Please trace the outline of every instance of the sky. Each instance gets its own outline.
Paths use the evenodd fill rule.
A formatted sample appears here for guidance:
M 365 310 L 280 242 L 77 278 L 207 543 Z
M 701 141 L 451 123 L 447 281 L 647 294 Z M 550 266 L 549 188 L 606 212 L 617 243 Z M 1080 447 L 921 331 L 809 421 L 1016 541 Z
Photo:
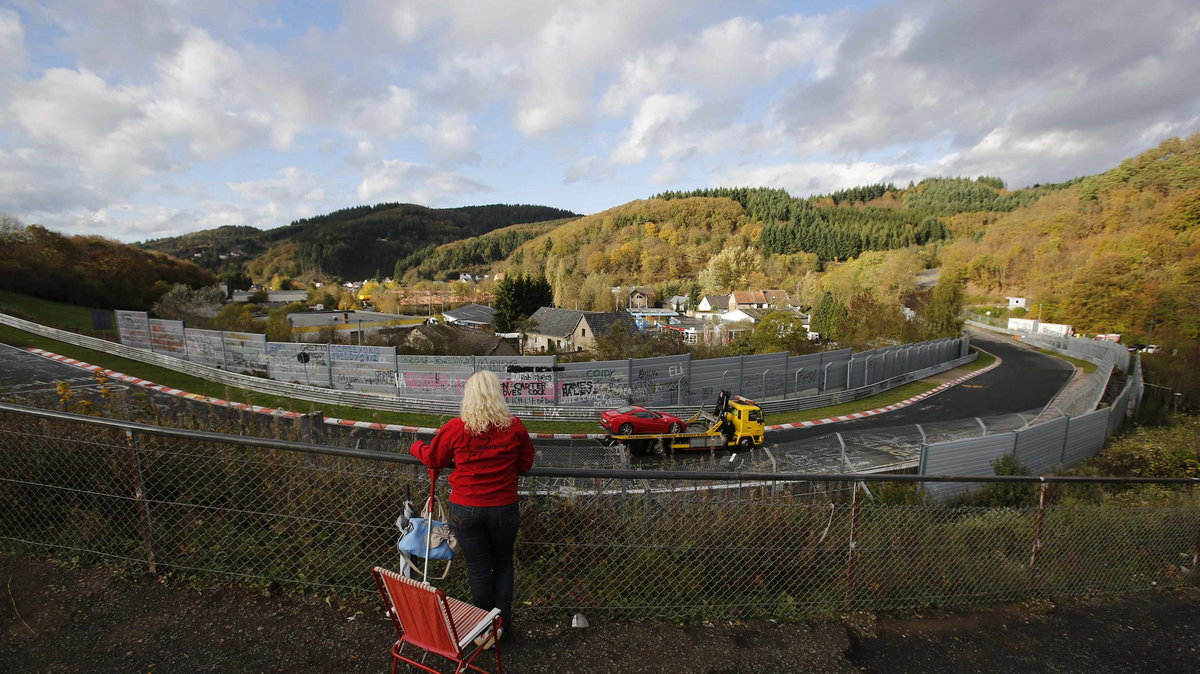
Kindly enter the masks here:
M 909 0 L 855 3 L 697 0 L 368 0 L 357 2 L 234 0 L 4 0 L 0 2 L 0 212 L 59 231 L 138 241 L 226 225 L 268 228 L 354 205 L 399 201 L 438 207 L 529 202 L 590 214 L 666 190 L 724 186 L 777 186 L 801 197 L 874 182 L 905 183 L 935 176 L 999 176 L 1014 188 L 1101 172 L 1169 137 L 1200 131 L 1200 4 L 1193 0 Z

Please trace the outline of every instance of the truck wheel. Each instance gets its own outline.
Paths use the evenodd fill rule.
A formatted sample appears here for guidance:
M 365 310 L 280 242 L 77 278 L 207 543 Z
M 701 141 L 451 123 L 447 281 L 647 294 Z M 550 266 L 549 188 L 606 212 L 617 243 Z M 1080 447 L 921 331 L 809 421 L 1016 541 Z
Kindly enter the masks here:
M 629 423 L 624 423 L 619 428 L 618 435 L 633 435 L 633 426 Z
M 748 437 L 743 437 L 738 444 L 739 450 L 744 452 L 748 452 L 754 449 L 754 443 L 752 438 Z
M 663 456 L 666 452 L 666 443 L 669 442 L 665 439 L 648 440 L 645 449 L 645 454 L 653 456 Z

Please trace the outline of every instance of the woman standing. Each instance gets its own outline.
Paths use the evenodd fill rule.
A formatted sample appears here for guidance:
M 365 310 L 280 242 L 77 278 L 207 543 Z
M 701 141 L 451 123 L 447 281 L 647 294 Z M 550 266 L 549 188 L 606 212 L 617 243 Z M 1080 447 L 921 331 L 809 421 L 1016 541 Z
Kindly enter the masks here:
M 416 441 L 409 452 L 432 469 L 455 468 L 450 476 L 450 525 L 465 555 L 473 604 L 481 609 L 501 609 L 502 626 L 512 632 L 512 605 L 514 580 L 513 551 L 520 520 L 517 487 L 518 474 L 529 470 L 533 465 L 534 451 L 529 435 L 521 421 L 510 414 L 495 373 L 483 370 L 469 378 L 464 391 L 460 416 L 447 422 L 429 443 Z

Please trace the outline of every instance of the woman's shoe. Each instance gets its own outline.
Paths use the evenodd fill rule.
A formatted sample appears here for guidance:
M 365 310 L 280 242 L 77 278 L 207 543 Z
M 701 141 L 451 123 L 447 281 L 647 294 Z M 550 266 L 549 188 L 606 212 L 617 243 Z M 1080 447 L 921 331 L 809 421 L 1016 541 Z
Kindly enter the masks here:
M 504 631 L 503 628 L 499 628 L 495 633 L 490 631 L 481 635 L 474 640 L 475 645 L 485 650 L 489 650 L 495 647 L 497 640 L 502 636 Z

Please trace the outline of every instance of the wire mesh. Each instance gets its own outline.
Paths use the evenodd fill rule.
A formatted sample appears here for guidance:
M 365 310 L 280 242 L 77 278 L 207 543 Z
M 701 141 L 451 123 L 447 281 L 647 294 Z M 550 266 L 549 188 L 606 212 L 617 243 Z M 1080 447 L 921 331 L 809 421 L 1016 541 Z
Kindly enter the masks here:
M 575 476 L 522 478 L 522 524 L 516 551 L 518 611 L 528 616 L 559 617 L 578 611 L 611 620 L 789 619 L 835 611 L 961 604 L 1051 595 L 1125 591 L 1193 583 L 1200 532 L 1200 502 L 1181 488 L 1169 506 L 1092 504 L 1087 498 L 1053 499 L 1041 509 L 1026 489 L 1012 507 L 929 505 L 916 488 L 873 484 L 866 490 L 843 482 L 654 480 Z M 195 578 L 367 593 L 371 566 L 397 567 L 395 519 L 406 499 L 421 503 L 429 487 L 423 466 L 235 444 L 230 440 L 171 437 L 0 413 L 0 545 L 12 550 L 66 552 L 83 561 L 119 562 Z M 454 596 L 469 596 L 462 566 L 438 585 Z M 448 499 L 446 480 L 440 480 L 439 499 Z

